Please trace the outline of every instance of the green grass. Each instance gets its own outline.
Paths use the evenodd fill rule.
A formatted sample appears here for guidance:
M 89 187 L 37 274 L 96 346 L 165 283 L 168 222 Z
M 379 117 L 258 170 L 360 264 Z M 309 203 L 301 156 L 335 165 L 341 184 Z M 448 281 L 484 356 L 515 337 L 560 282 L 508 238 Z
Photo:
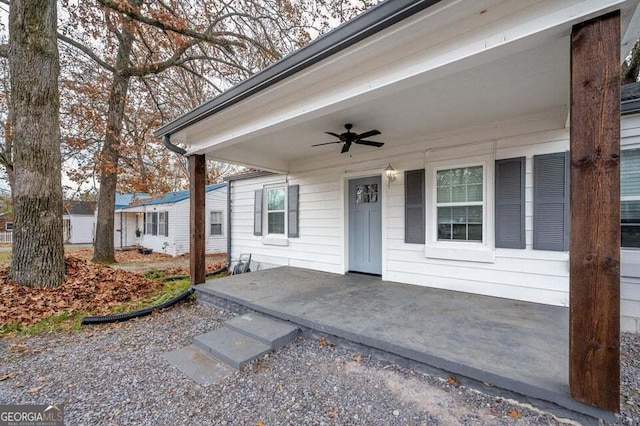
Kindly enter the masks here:
M 167 272 L 153 268 L 144 272 L 145 279 L 146 278 L 152 280 L 160 280 L 166 277 L 166 273 Z
M 60 314 L 44 318 L 31 325 L 25 325 L 18 323 L 8 324 L 0 327 L 0 335 L 14 334 L 20 336 L 30 336 L 38 334 L 65 331 L 72 331 L 80 329 L 82 319 L 86 314 L 82 312 L 76 312 L 70 313 L 65 311 Z
M 0 327 L 0 336 L 5 335 L 30 336 L 45 333 L 50 333 L 64 331 L 69 332 L 81 329 L 81 322 L 83 317 L 90 314 L 86 312 L 77 312 L 69 313 L 65 311 L 57 315 L 44 318 L 32 325 L 23 325 L 19 323 L 8 324 Z M 162 287 L 144 299 L 116 306 L 112 309 L 112 313 L 124 313 L 147 307 L 159 305 L 189 289 L 190 285 L 189 277 L 181 279 L 162 282 Z M 151 269 L 144 274 L 147 278 L 159 280 L 165 277 L 166 274 L 156 269 Z M 228 275 L 228 273 L 224 272 L 207 278 L 214 279 Z
M 187 290 L 190 286 L 190 282 L 188 278 L 164 282 L 161 288 L 153 293 L 149 297 L 137 301 L 114 307 L 114 313 L 124 313 L 139 309 L 158 305 L 165 302 L 170 299 Z

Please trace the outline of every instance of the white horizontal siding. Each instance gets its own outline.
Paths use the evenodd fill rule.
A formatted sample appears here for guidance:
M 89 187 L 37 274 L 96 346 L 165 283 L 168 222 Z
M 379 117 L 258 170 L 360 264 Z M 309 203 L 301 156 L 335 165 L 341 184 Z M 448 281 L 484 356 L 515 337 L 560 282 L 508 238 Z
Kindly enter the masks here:
M 172 256 L 178 256 L 189 252 L 190 248 L 189 233 L 190 207 L 190 200 L 186 199 L 175 203 L 144 206 L 144 212 L 161 212 L 165 211 L 169 213 L 169 236 L 144 234 L 143 221 L 138 224 L 143 233 L 140 239 L 135 239 L 135 213 L 125 214 L 123 230 L 123 235 L 128 245 L 139 244 L 156 252 L 168 254 Z M 226 217 L 227 213 L 227 188 L 223 187 L 206 193 L 205 202 L 205 249 L 207 253 L 225 252 L 227 243 Z M 210 214 L 212 210 L 223 212 L 223 235 L 210 236 Z M 116 233 L 115 247 L 120 247 L 120 236 Z M 116 216 L 116 223 L 119 223 L 119 212 Z
M 304 165 L 292 165 L 292 170 L 313 170 L 309 172 L 293 172 L 286 176 L 272 176 L 232 182 L 232 259 L 236 260 L 240 253 L 251 253 L 254 261 L 253 270 L 280 265 L 287 265 L 343 274 L 347 268 L 344 249 L 344 182 L 350 178 L 382 171 L 390 161 L 396 170 L 396 179 L 389 188 L 383 177 L 383 278 L 387 280 L 445 289 L 568 307 L 569 299 L 569 253 L 533 250 L 533 155 L 569 150 L 568 129 L 533 131 L 522 124 L 522 136 L 516 136 L 513 127 L 508 127 L 509 137 L 496 137 L 494 128 L 487 142 L 495 144 L 495 159 L 526 156 L 525 250 L 495 249 L 495 262 L 483 263 L 426 258 L 424 244 L 404 244 L 404 171 L 425 167 L 424 157 L 414 142 L 417 153 L 405 155 L 406 148 L 398 147 L 398 156 L 392 148 L 385 148 L 383 158 L 375 158 L 376 151 L 367 151 L 366 159 L 351 165 L 334 166 L 324 163 L 313 164 L 306 159 Z M 288 238 L 288 246 L 274 246 L 265 244 L 263 237 L 253 236 L 253 217 L 254 191 L 270 184 L 286 182 L 300 185 L 299 224 L 300 238 Z M 621 309 L 621 324 L 624 331 L 640 331 L 640 252 L 625 251 L 622 258 Z M 624 117 L 623 122 L 623 147 L 640 147 L 640 117 Z M 476 131 L 465 136 L 458 132 L 451 144 L 480 143 L 482 132 Z M 446 158 L 446 151 L 441 150 L 431 157 Z M 429 145 L 426 140 L 421 150 L 426 151 Z M 461 155 L 457 149 L 455 156 Z
M 65 215 L 64 217 L 70 219 L 71 225 L 71 231 L 69 243 L 74 244 L 88 244 L 93 242 L 93 240 L 95 229 L 95 215 Z

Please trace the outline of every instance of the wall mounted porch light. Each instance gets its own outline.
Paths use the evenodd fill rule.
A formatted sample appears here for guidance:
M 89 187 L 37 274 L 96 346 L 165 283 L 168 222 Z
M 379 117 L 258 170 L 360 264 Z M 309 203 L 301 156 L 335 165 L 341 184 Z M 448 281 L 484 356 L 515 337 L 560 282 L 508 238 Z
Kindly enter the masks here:
M 390 188 L 391 183 L 396 180 L 396 174 L 395 169 L 391 166 L 390 162 L 389 164 L 385 169 L 385 175 L 388 181 L 388 185 Z

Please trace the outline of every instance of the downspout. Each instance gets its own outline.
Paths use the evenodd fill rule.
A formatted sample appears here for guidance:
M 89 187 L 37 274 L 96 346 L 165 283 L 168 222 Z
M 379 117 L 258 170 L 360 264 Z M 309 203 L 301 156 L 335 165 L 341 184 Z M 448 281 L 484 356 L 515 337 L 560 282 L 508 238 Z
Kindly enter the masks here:
M 227 266 L 231 272 L 231 188 L 232 180 L 228 180 L 227 183 Z
M 187 151 L 186 150 L 175 145 L 171 143 L 170 139 L 170 135 L 164 135 L 163 140 L 163 142 L 166 148 L 173 152 L 177 153 L 181 155 L 185 155 Z

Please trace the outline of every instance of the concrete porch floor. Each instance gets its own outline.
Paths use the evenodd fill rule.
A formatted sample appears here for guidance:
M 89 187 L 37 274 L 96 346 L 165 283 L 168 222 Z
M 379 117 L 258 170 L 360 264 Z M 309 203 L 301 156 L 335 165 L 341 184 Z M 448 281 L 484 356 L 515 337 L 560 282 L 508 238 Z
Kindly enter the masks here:
M 383 281 L 378 278 L 352 274 L 340 275 L 289 267 L 272 269 L 217 279 L 195 287 L 204 302 L 208 298 L 220 298 L 259 312 L 290 321 L 307 328 L 334 336 L 501 388 L 532 398 L 553 403 L 573 411 L 591 416 L 610 419 L 610 414 L 570 399 L 568 392 L 568 309 L 564 308 Z

